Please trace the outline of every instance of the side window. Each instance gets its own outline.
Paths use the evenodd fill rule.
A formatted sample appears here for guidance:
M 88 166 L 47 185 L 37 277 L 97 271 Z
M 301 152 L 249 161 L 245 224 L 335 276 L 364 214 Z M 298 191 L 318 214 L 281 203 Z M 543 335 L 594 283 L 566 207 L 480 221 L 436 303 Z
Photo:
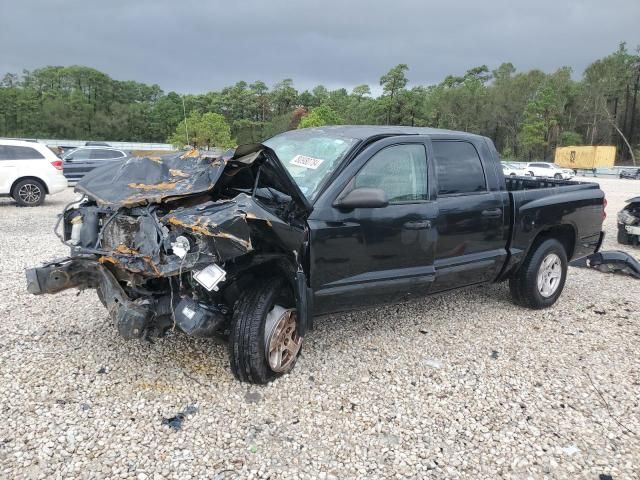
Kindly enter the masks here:
M 0 145 L 0 161 L 9 159 L 8 156 L 7 147 L 3 145 Z
M 72 151 L 66 158 L 74 160 L 88 160 L 90 157 L 90 151 L 86 149 L 79 149 Z
M 111 152 L 109 150 L 99 149 L 91 149 L 90 152 L 90 158 L 96 160 L 112 158 L 110 155 Z
M 473 193 L 486 191 L 486 181 L 481 161 L 476 149 L 471 143 L 464 141 L 433 141 L 433 146 L 435 157 L 436 172 L 438 183 L 438 195 Z
M 41 153 L 34 149 L 29 147 L 13 146 L 5 146 L 5 154 L 8 160 L 14 160 L 37 159 L 43 159 L 44 157 Z
M 105 151 L 105 157 L 103 158 L 115 159 L 120 158 L 124 158 L 125 154 L 121 151 L 115 150 L 109 150 Z
M 404 144 L 386 147 L 371 158 L 355 177 L 354 182 L 354 188 L 366 187 L 371 188 L 380 188 L 386 193 L 389 203 L 396 203 L 426 200 L 428 196 L 427 191 L 427 168 L 425 147 L 421 144 Z

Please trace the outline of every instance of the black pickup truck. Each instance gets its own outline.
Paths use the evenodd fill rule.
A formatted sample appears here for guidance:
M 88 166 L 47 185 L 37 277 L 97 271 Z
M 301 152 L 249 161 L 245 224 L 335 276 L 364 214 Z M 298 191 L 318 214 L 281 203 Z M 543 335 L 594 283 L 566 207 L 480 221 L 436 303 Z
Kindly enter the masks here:
M 28 290 L 33 294 L 54 293 L 70 288 L 94 288 L 124 338 L 147 338 L 175 328 L 193 336 L 228 336 L 231 369 L 238 379 L 261 384 L 292 369 L 314 315 L 366 307 L 476 284 L 508 280 L 514 301 L 529 308 L 545 308 L 554 304 L 564 288 L 568 261 L 594 253 L 601 246 L 605 196 L 596 183 L 504 177 L 497 153 L 490 139 L 466 133 L 423 128 L 363 126 L 340 126 L 289 131 L 260 144 L 242 146 L 218 158 L 196 151 L 155 158 L 133 158 L 109 164 L 88 174 L 75 188 L 84 197 L 65 208 L 56 227 L 57 235 L 72 249 L 69 256 L 26 271 Z

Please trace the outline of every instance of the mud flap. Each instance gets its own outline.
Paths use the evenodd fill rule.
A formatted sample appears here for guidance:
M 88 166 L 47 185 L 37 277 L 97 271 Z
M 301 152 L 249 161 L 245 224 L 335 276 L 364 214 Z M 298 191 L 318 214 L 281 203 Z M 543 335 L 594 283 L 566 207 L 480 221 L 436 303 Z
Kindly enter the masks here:
M 569 263 L 570 266 L 582 268 L 592 268 L 605 273 L 620 273 L 629 275 L 640 280 L 640 262 L 626 252 L 616 250 L 614 251 L 601 251 L 573 261 Z

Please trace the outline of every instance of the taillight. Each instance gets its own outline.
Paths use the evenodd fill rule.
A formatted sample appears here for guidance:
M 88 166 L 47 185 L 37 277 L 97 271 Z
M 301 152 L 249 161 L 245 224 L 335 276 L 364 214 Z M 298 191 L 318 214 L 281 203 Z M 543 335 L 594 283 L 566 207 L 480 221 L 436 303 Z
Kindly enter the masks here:
M 607 197 L 603 198 L 603 221 L 605 220 L 607 216 L 606 212 L 606 208 L 608 203 L 606 198 Z
M 61 160 L 51 161 L 51 165 L 58 170 L 62 170 L 63 168 L 63 163 Z

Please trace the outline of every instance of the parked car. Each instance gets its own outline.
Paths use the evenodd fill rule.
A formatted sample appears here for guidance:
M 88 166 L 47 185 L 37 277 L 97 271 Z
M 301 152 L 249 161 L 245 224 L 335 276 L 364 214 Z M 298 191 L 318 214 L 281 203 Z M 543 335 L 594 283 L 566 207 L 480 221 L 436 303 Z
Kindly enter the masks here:
M 629 245 L 640 245 L 640 196 L 626 200 L 627 205 L 619 212 L 617 216 L 618 230 L 617 239 L 620 244 Z
M 640 168 L 624 168 L 626 169 L 621 169 L 619 173 L 619 178 L 622 179 L 636 179 L 636 180 L 640 179 Z
M 0 196 L 11 196 L 19 206 L 38 206 L 43 203 L 47 194 L 54 194 L 63 190 L 67 187 L 67 181 L 62 173 L 62 161 L 45 145 L 33 142 L 0 139 Z
M 107 162 L 121 160 L 127 157 L 127 153 L 122 150 L 108 147 L 90 146 L 76 148 L 62 157 L 63 161 L 63 169 L 64 175 L 69 181 L 74 182 L 78 181 L 87 173 L 99 166 L 103 165 Z
M 75 146 L 69 146 L 59 145 L 54 147 L 50 146 L 49 148 L 53 150 L 56 155 L 60 158 L 61 158 L 66 154 L 75 149 L 79 147 Z M 56 149 L 57 149 L 57 153 L 56 154 Z
M 143 158 L 110 164 L 84 177 L 75 188 L 87 198 L 62 212 L 60 237 L 70 248 L 70 256 L 26 271 L 28 291 L 34 294 L 54 293 L 70 288 L 94 288 L 124 338 L 147 338 L 175 327 L 193 336 L 228 335 L 231 370 L 239 380 L 262 384 L 291 370 L 315 315 L 373 306 L 481 283 L 508 281 L 514 302 L 536 310 L 554 305 L 564 288 L 568 261 L 598 251 L 603 238 L 604 194 L 597 183 L 548 181 L 504 175 L 492 140 L 477 135 L 426 128 L 342 126 L 287 131 L 261 144 L 238 147 L 230 156 L 214 158 L 193 151 L 164 157 L 161 161 Z
M 552 163 L 542 162 L 532 162 L 526 164 L 525 168 L 531 176 L 546 178 L 565 179 L 570 179 L 575 176 L 575 172 L 571 169 L 561 168 Z
M 512 163 L 502 162 L 502 167 L 504 175 L 519 176 L 526 176 L 530 175 L 528 171 L 522 166 L 524 164 L 520 164 Z

